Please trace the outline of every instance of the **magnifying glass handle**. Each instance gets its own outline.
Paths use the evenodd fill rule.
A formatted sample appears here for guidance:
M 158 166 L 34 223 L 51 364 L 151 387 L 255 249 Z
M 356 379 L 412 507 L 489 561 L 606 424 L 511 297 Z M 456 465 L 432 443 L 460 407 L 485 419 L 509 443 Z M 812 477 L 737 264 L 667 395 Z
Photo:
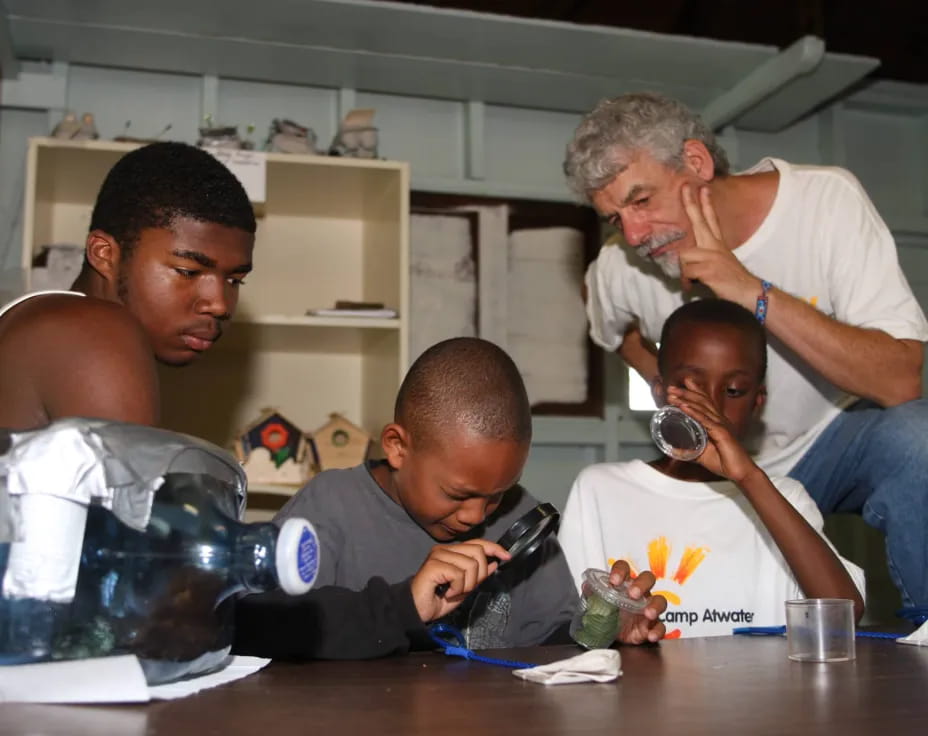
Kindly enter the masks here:
M 436 597 L 444 597 L 444 595 L 447 591 L 450 586 L 450 583 L 446 582 L 437 585 L 435 589 L 435 593 Z
M 446 582 L 440 584 L 435 587 L 435 593 L 436 597 L 443 597 L 449 588 L 451 583 Z M 495 562 L 502 564 L 496 557 L 490 556 L 487 558 L 488 564 Z M 497 570 L 500 568 L 498 566 Z

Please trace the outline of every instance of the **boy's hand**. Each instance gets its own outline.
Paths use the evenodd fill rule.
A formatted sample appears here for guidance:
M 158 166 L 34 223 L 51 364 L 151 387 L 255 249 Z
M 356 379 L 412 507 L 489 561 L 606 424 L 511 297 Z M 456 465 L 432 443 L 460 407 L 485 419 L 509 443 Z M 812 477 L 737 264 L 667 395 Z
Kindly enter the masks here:
M 664 623 L 660 621 L 659 617 L 667 607 L 667 602 L 663 596 L 655 595 L 650 598 L 646 607 L 642 613 L 633 615 L 623 612 L 620 618 L 620 627 L 616 640 L 622 643 L 629 644 L 655 643 L 664 637 L 666 630 Z M 655 576 L 649 571 L 645 571 L 631 581 L 627 589 L 629 596 L 637 600 L 646 597 L 655 583 Z M 630 569 L 627 561 L 619 560 L 611 567 L 609 583 L 617 588 L 630 578 Z
M 669 404 L 676 406 L 697 421 L 706 429 L 708 440 L 705 451 L 693 461 L 701 465 L 714 474 L 727 478 L 738 484 L 757 467 L 745 449 L 733 435 L 728 422 L 716 408 L 710 398 L 698 388 L 693 380 L 688 377 L 684 379 L 685 388 L 671 386 L 666 389 L 666 399 Z
M 508 560 L 512 557 L 502 546 L 488 540 L 476 539 L 464 543 L 436 545 L 411 581 L 411 590 L 414 602 L 421 619 L 425 623 L 441 618 L 452 611 L 484 580 L 497 569 L 499 562 Z M 443 595 L 436 595 L 436 587 L 445 583 L 449 585 Z

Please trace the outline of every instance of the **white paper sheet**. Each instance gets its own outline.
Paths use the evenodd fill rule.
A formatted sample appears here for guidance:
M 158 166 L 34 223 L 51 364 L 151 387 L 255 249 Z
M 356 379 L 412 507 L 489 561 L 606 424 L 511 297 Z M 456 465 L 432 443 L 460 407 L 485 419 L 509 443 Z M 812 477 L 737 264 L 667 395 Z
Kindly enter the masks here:
M 388 308 L 376 309 L 351 309 L 321 308 L 308 310 L 307 314 L 311 316 L 326 317 L 370 318 L 381 319 L 390 319 L 397 318 L 398 314 L 396 310 Z
M 257 657 L 243 656 L 234 656 L 229 664 L 221 671 L 195 678 L 148 688 L 151 699 L 158 699 L 165 700 L 185 697 L 194 693 L 243 678 L 258 671 L 268 664 L 272 660 Z
M 146 702 L 150 699 L 148 689 L 142 669 L 136 657 L 130 655 L 91 659 L 42 663 L 0 667 L 0 702 L 67 703 L 131 703 Z
M 241 183 L 251 203 L 262 203 L 266 201 L 266 156 L 263 152 L 259 152 L 239 149 L 226 149 L 207 147 L 203 148 L 225 165 Z
M 0 702 L 63 703 L 142 703 L 154 699 L 175 699 L 242 678 L 266 666 L 271 660 L 254 657 L 233 657 L 227 667 L 216 673 L 164 685 L 148 686 L 138 660 L 133 656 L 116 656 L 103 658 L 43 663 L 0 667 Z

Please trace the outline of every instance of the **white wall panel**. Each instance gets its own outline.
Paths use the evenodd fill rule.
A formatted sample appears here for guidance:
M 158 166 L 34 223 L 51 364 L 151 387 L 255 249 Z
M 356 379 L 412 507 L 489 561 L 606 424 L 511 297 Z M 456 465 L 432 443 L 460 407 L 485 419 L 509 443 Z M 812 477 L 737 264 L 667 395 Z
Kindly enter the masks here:
M 812 164 L 822 163 L 820 159 L 818 121 L 816 115 L 800 121 L 777 133 L 769 134 L 740 130 L 733 131 L 736 141 L 735 152 L 726 147 L 733 166 L 736 170 L 748 168 L 765 156 L 772 156 L 789 160 L 793 162 Z
M 463 175 L 463 135 L 464 104 L 454 101 L 367 93 L 358 91 L 355 104 L 359 108 L 376 107 L 375 124 L 379 130 L 379 152 L 382 157 L 410 162 L 413 189 L 417 187 L 416 182 L 424 178 L 460 179 Z
M 571 485 L 581 469 L 588 465 L 603 461 L 602 448 L 598 446 L 578 445 L 537 446 L 533 447 L 520 483 L 540 501 L 553 503 L 557 508 L 563 511 Z
M 849 109 L 843 114 L 846 165 L 861 181 L 881 213 L 900 214 L 915 213 L 922 209 L 924 179 L 922 175 L 924 163 L 920 155 L 926 130 L 918 117 Z
M 15 109 L 1 109 L 0 114 L 0 272 L 19 267 L 22 235 L 22 214 L 27 142 L 29 137 L 46 135 L 49 131 L 49 116 L 46 112 Z
M 562 170 L 565 148 L 581 117 L 571 113 L 563 113 L 487 105 L 486 109 L 485 140 L 487 180 L 521 184 L 532 190 L 544 188 L 563 192 L 564 197 L 568 196 Z

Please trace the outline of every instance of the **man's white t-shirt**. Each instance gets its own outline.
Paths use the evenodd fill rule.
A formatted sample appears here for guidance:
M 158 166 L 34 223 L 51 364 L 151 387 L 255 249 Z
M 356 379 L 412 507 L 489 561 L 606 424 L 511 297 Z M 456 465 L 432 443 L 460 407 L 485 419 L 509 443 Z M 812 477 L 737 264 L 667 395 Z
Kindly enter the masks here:
M 575 582 L 587 568 L 609 569 L 616 560 L 627 560 L 636 574 L 649 569 L 658 577 L 652 592 L 666 596 L 669 606 L 663 617 L 670 637 L 730 635 L 733 628 L 745 626 L 776 626 L 785 625 L 785 601 L 805 597 L 778 548 L 746 497 L 729 481 L 704 483 L 675 480 L 639 460 L 623 463 L 604 463 L 585 468 L 572 485 L 558 536 Z M 812 499 L 798 481 L 784 477 L 771 482 L 820 535 L 824 520 Z M 863 597 L 864 573 L 857 565 L 841 559 Z
M 794 165 L 767 157 L 744 174 L 776 169 L 779 173 L 778 189 L 772 208 L 758 230 L 733 252 L 749 271 L 843 323 L 861 327 L 880 329 L 894 337 L 928 341 L 928 324 L 900 268 L 893 238 L 857 180 L 849 172 L 838 168 Z M 855 400 L 816 373 L 771 335 L 768 348 L 767 401 L 755 460 L 770 476 L 785 476 L 839 411 Z M 591 339 L 607 350 L 617 350 L 627 329 L 637 321 L 644 337 L 657 343 L 664 320 L 688 299 L 677 282 L 625 248 L 607 243 L 586 273 Z

